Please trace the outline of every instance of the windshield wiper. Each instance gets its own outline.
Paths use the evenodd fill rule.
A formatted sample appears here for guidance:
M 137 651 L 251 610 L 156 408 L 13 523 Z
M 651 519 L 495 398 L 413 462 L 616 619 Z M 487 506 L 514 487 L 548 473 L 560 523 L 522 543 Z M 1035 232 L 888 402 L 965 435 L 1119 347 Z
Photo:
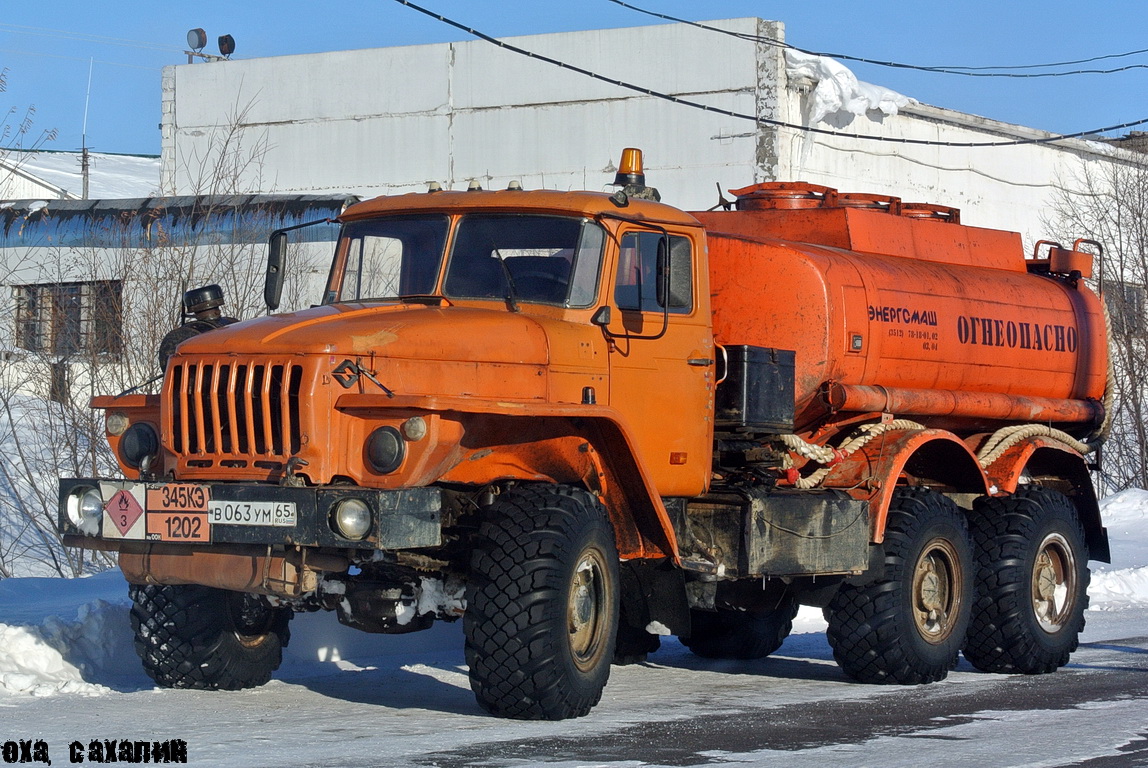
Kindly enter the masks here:
M 510 271 L 499 249 L 495 248 L 493 252 L 497 258 L 505 278 L 507 285 L 507 294 L 505 297 L 508 307 L 511 312 L 520 312 L 517 301 L 517 291 Z

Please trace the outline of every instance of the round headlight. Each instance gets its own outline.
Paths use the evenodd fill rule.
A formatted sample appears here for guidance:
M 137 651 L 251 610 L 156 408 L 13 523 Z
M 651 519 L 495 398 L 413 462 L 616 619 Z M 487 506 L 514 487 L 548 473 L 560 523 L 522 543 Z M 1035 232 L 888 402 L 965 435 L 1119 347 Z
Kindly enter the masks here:
M 366 456 L 370 465 L 375 472 L 382 474 L 390 473 L 398 469 L 404 459 L 404 442 L 399 432 L 393 427 L 388 426 L 375 429 L 369 437 L 366 444 Z
M 69 521 L 84 534 L 93 535 L 98 535 L 103 508 L 103 501 L 98 489 L 87 487 L 75 489 L 68 497 L 66 510 Z
M 367 535 L 371 528 L 372 516 L 370 507 L 361 499 L 350 498 L 340 501 L 336 506 L 332 517 L 333 527 L 335 532 L 345 538 L 353 540 L 361 540 Z
M 154 427 L 147 423 L 137 422 L 129 427 L 122 436 L 119 445 L 120 456 L 124 463 L 133 468 L 139 468 L 146 457 L 154 457 L 158 454 L 159 446 L 159 438 Z

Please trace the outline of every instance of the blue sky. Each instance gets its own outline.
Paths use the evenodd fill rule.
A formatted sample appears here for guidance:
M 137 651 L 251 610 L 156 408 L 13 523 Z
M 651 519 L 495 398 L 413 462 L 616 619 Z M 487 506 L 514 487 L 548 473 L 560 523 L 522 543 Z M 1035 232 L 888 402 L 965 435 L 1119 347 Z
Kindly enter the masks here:
M 72 150 L 81 146 L 90 59 L 94 60 L 87 123 L 88 145 L 102 152 L 159 153 L 160 77 L 164 65 L 185 63 L 186 31 L 201 26 L 209 35 L 209 53 L 222 33 L 236 38 L 235 59 L 468 39 L 463 33 L 389 0 L 329 0 L 323 3 L 202 0 L 183 3 L 158 3 L 153 0 L 61 0 L 42 4 L 8 1 L 0 18 L 0 69 L 6 69 L 8 88 L 0 97 L 3 112 L 35 106 L 34 129 L 56 129 L 59 137 L 46 148 Z M 710 0 L 630 0 L 635 5 L 692 20 L 756 16 L 785 22 L 788 42 L 805 49 L 923 65 L 1011 65 L 1063 61 L 1148 48 L 1148 3 L 1143 0 L 1044 0 L 969 0 L 959 3 L 860 2 L 856 0 Z M 929 103 L 1062 133 L 1086 130 L 1148 117 L 1148 68 L 1112 74 L 1034 79 L 977 78 L 917 72 L 845 62 L 864 80 L 884 85 Z M 504 36 L 663 23 L 605 0 L 421 0 L 420 4 L 495 36 Z M 1130 64 L 1148 65 L 1148 54 L 1087 64 L 1103 69 Z

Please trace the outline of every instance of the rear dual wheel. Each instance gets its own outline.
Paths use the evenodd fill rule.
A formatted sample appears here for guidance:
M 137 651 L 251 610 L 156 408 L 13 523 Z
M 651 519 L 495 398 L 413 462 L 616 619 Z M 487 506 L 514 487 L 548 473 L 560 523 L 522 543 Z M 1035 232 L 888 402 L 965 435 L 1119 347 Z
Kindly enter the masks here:
M 922 684 L 943 679 L 954 664 L 966 635 L 973 596 L 973 575 L 971 546 L 965 518 L 950 499 L 925 488 L 898 488 L 891 503 L 884 538 L 884 572 L 882 578 L 866 585 L 843 585 L 829 605 L 827 635 L 837 662 L 849 676 L 866 683 Z
M 1083 530 L 1072 502 L 1062 494 L 1045 488 L 1032 487 L 1020 490 L 1010 496 L 978 499 L 971 522 L 977 562 L 976 602 L 964 650 L 965 657 L 977 668 L 992 672 L 1036 674 L 1051 672 L 1067 663 L 1085 623 L 1084 612 L 1088 604 L 1087 587 L 1089 582 L 1088 553 Z

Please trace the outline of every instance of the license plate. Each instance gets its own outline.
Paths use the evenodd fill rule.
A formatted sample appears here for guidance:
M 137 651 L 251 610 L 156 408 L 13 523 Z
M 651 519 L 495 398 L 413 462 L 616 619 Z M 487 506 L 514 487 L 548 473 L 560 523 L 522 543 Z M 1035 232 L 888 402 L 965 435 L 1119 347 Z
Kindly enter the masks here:
M 210 543 L 211 539 L 211 531 L 207 512 L 149 512 L 147 514 L 147 539 L 154 541 Z
M 208 486 L 182 483 L 169 483 L 148 488 L 146 497 L 147 511 L 152 512 L 207 512 L 210 497 Z
M 292 502 L 250 501 L 214 501 L 208 501 L 207 516 L 209 523 L 216 525 L 242 525 L 280 527 L 296 526 L 296 504 Z

